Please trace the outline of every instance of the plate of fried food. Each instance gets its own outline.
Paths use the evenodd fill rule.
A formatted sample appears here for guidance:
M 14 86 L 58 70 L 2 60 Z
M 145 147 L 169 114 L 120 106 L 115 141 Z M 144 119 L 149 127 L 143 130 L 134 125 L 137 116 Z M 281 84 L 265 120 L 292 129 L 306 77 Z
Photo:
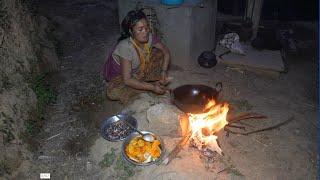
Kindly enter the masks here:
M 145 141 L 139 133 L 135 132 L 129 135 L 125 140 L 122 147 L 122 154 L 125 159 L 129 162 L 133 164 L 142 166 L 154 164 L 158 162 L 163 157 L 164 153 L 164 145 L 161 139 L 153 133 L 145 131 L 142 131 L 142 133 L 148 133 L 152 134 L 155 138 L 156 139 L 152 142 Z

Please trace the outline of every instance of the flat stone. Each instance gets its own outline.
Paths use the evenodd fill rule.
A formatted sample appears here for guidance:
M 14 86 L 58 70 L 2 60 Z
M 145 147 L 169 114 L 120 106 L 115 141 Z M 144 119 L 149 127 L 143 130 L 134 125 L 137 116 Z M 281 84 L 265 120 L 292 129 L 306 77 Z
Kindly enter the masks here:
M 179 116 L 182 115 L 182 112 L 178 110 L 175 106 L 168 104 L 161 103 L 155 105 L 151 107 L 147 110 L 147 118 L 150 123 L 149 126 L 150 130 L 151 129 L 156 133 L 160 135 L 174 135 L 171 133 L 176 133 L 177 136 L 180 129 L 179 124 Z
M 177 108 L 172 105 L 168 104 L 160 103 L 149 108 L 147 112 L 147 117 L 149 121 L 156 122 L 160 122 L 166 124 L 170 124 L 178 120 L 178 116 L 182 114 L 177 109 Z
M 138 99 L 133 100 L 133 102 L 126 107 L 122 112 L 122 113 L 133 112 L 139 113 L 140 112 L 145 112 L 150 106 L 153 102 L 154 101 L 153 98 L 146 93 L 142 93 L 136 98 Z
M 225 55 L 221 58 L 217 57 L 224 52 L 228 51 L 227 50 L 221 46 L 217 46 L 216 52 L 217 58 L 220 64 L 221 63 L 237 67 L 244 67 L 262 71 L 280 72 L 284 71 L 284 64 L 282 60 L 281 53 L 279 50 L 275 51 L 267 50 L 262 50 L 260 51 L 255 49 L 251 46 L 250 45 L 242 44 L 246 52 L 245 56 L 233 53 L 230 53 Z

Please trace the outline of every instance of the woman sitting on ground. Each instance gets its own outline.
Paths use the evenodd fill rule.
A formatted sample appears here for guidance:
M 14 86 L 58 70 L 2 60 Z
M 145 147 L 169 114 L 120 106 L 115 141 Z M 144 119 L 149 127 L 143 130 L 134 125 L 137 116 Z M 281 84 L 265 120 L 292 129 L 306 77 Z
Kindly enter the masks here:
M 134 11 L 130 11 L 121 23 L 122 31 L 121 36 L 118 41 L 118 43 L 106 62 L 104 74 L 107 81 L 109 81 L 107 89 L 107 97 L 112 100 L 119 100 L 123 103 L 127 103 L 130 98 L 142 92 L 149 91 L 159 94 L 164 94 L 166 90 L 164 86 L 168 83 L 167 72 L 170 59 L 169 49 L 154 35 L 150 33 L 150 30 L 146 16 L 142 10 L 136 10 Z

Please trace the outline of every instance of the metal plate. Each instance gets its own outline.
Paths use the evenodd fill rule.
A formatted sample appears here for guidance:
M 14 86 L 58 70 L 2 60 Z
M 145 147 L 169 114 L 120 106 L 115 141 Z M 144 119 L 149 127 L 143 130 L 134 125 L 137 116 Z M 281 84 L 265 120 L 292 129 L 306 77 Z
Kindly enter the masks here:
M 153 135 L 156 139 L 160 141 L 161 145 L 160 143 L 161 154 L 159 158 L 154 161 L 153 161 L 146 163 L 140 163 L 135 161 L 131 159 L 126 155 L 125 150 L 126 146 L 129 144 L 132 139 L 138 136 L 142 136 L 139 133 L 135 132 L 134 132 L 127 137 L 123 143 L 122 148 L 122 155 L 125 160 L 135 165 L 142 166 L 146 166 L 158 163 L 162 159 L 165 154 L 165 151 L 164 144 L 160 137 L 151 132 L 145 131 L 140 131 L 143 133 L 149 133 Z
M 137 120 L 133 117 L 128 115 L 120 114 L 119 114 L 106 119 L 102 122 L 100 132 L 102 137 L 107 140 L 110 141 L 114 142 L 123 140 L 133 132 L 135 131 L 127 125 L 126 126 L 125 122 L 120 122 L 125 120 L 130 123 L 133 127 L 137 128 Z

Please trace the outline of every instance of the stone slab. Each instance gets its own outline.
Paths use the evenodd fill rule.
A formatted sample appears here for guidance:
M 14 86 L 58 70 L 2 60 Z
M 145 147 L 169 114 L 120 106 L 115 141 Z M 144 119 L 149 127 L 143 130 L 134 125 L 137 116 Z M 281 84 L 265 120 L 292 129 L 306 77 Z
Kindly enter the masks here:
M 219 63 L 222 63 L 228 65 L 239 67 L 244 67 L 252 69 L 267 71 L 274 71 L 279 73 L 280 72 L 284 71 L 284 64 L 282 60 L 281 54 L 279 50 L 275 51 L 267 50 L 261 50 L 261 51 L 254 49 L 252 46 L 244 44 L 243 46 L 246 52 L 245 56 L 233 53 L 230 53 L 225 55 L 220 58 L 218 56 L 224 52 L 228 50 L 227 49 L 220 46 L 217 46 L 216 51 L 216 53 Z

